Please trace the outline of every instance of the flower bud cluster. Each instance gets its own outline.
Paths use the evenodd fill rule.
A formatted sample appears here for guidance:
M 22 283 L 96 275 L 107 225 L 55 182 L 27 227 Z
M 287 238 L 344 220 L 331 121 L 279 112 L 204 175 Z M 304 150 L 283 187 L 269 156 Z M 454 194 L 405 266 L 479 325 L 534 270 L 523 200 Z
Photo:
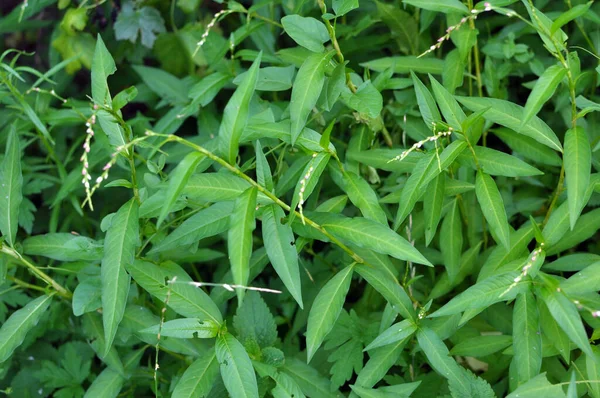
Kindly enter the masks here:
M 479 14 L 485 12 L 492 10 L 492 5 L 488 2 L 484 2 L 484 10 L 471 9 L 471 15 L 462 18 L 458 24 L 448 27 L 445 34 L 442 37 L 438 38 L 436 44 L 431 45 L 429 49 L 420 55 L 418 56 L 421 57 L 435 50 L 440 48 L 444 42 L 450 39 L 451 33 L 459 29 L 470 20 L 476 20 Z
M 417 142 L 397 156 L 388 161 L 388 163 L 395 161 L 401 161 L 407 157 L 410 153 L 416 150 L 421 148 L 425 143 L 430 142 L 435 142 L 439 139 L 445 137 L 449 137 L 454 131 L 452 127 L 448 127 L 448 131 L 442 131 L 435 134 L 422 140 Z
M 298 208 L 301 215 L 301 218 L 304 225 L 305 221 L 303 215 L 303 205 L 305 201 L 304 194 L 308 181 L 312 174 L 314 170 L 314 167 L 315 166 L 311 165 L 304 176 L 303 177 L 300 181 L 300 186 Z M 317 154 L 313 152 L 313 159 L 316 158 Z
M 82 172 L 83 177 L 82 182 L 86 190 L 86 195 L 89 196 L 91 195 L 89 182 L 92 178 L 90 174 L 89 167 L 88 155 L 91 149 L 91 140 L 94 135 L 93 126 L 96 122 L 96 115 L 92 113 L 92 116 L 85 122 L 86 128 L 86 137 L 84 141 L 83 146 L 84 151 L 80 159 L 83 165 Z
M 196 51 L 204 45 L 206 41 L 210 31 L 214 26 L 220 17 L 228 14 L 234 11 L 230 10 L 222 10 L 220 11 L 214 15 L 212 19 L 207 26 L 201 37 L 201 40 L 197 43 L 197 47 Z

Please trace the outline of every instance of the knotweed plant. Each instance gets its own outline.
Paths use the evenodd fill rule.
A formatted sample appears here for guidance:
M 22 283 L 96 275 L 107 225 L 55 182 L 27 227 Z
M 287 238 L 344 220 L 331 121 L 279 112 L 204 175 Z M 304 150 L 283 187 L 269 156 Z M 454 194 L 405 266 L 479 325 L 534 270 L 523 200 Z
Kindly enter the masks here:
M 600 98 L 598 94 L 600 3 L 577 0 L 384 0 L 204 2 L 192 1 L 3 1 L 0 5 L 0 100 L 0 394 L 18 397 L 351 397 L 600 397 Z

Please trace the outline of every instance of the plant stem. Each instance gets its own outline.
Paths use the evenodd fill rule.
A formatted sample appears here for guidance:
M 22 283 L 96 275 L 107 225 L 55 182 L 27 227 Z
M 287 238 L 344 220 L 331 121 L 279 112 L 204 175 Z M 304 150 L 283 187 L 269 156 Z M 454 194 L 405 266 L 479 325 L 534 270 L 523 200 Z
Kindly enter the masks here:
M 29 269 L 33 274 L 44 281 L 54 289 L 58 292 L 59 295 L 65 298 L 70 300 L 72 297 L 72 293 L 70 292 L 58 283 L 52 278 L 26 259 L 19 253 L 15 250 L 9 247 L 2 245 L 0 252 L 4 253 L 12 257 L 17 260 L 23 265 Z

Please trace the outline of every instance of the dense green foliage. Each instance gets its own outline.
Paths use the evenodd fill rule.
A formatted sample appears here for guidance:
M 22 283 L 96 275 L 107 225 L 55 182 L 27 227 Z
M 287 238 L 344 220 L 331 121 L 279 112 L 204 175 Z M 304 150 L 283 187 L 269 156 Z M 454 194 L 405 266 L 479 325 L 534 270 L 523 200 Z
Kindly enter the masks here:
M 7 0 L 0 5 L 0 149 L 0 393 L 21 397 L 353 397 L 600 397 L 600 266 L 600 131 L 599 108 L 600 5 L 578 0 L 498 0 L 475 3 L 471 0 L 271 0 L 222 3 L 196 0 L 89 1 L 85 0 Z

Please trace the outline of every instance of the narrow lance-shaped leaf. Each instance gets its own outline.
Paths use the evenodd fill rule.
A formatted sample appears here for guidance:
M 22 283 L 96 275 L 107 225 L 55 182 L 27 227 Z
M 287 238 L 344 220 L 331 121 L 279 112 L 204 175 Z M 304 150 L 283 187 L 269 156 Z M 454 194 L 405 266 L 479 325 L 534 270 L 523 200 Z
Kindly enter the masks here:
M 442 121 L 442 119 L 435 101 L 427 88 L 416 75 L 412 70 L 411 73 L 416 94 L 418 104 L 421 115 L 428 129 L 432 129 L 435 124 Z
M 233 212 L 230 218 L 230 228 L 228 234 L 228 251 L 234 283 L 238 285 L 247 286 L 249 275 L 249 263 L 252 252 L 252 232 L 255 228 L 255 216 L 257 192 L 256 186 L 248 189 L 236 200 Z M 237 289 L 238 305 L 241 305 L 244 294 L 244 289 Z
M 250 102 L 255 90 L 261 59 L 262 51 L 257 57 L 250 68 L 244 80 L 238 87 L 227 104 L 223 112 L 223 116 L 219 130 L 220 149 L 226 160 L 231 164 L 235 163 L 239 148 L 239 142 L 248 119 Z
M 263 239 L 267 253 L 272 265 L 286 287 L 290 292 L 301 308 L 303 308 L 302 296 L 298 260 L 298 253 L 294 245 L 294 236 L 291 227 L 287 224 L 282 224 L 281 220 L 286 216 L 283 211 L 278 205 L 268 205 L 263 212 L 262 225 Z
M 517 385 L 523 384 L 537 375 L 541 369 L 542 359 L 542 336 L 540 332 L 540 326 L 538 309 L 534 295 L 529 290 L 517 297 L 513 312 L 513 350 L 514 354 L 513 359 L 517 377 Z
M 508 250 L 510 247 L 510 242 L 509 227 L 502 197 L 493 179 L 486 173 L 479 171 L 476 178 L 476 196 L 486 220 L 490 226 L 490 230 L 495 240 L 502 244 Z
M 449 356 L 449 352 L 446 346 L 437 334 L 432 330 L 428 328 L 422 328 L 417 333 L 417 338 L 420 346 L 425 354 L 431 365 L 437 372 L 450 381 L 458 384 L 464 387 L 466 382 L 461 374 L 461 368 L 451 356 Z
M 565 176 L 567 188 L 567 197 L 569 210 L 570 226 L 572 231 L 585 204 L 584 202 L 590 179 L 591 159 L 591 147 L 586 133 L 584 129 L 578 126 L 573 129 L 569 129 L 565 135 L 565 147 L 564 158 Z
M 435 98 L 446 121 L 451 127 L 458 131 L 462 131 L 461 125 L 465 120 L 467 118 L 464 112 L 452 94 L 430 74 L 429 77 Z
M 207 397 L 211 390 L 219 372 L 218 364 L 215 352 L 212 351 L 199 358 L 190 365 L 183 374 L 177 383 L 173 392 L 172 398 L 188 398 Z
M 269 191 L 273 191 L 273 181 L 271 172 L 269 164 L 264 154 L 260 141 L 257 140 L 255 144 L 256 154 L 256 166 L 257 180 L 260 185 L 264 187 Z
M 378 222 L 384 225 L 387 225 L 387 218 L 385 213 L 378 202 L 378 198 L 375 192 L 367 182 L 360 176 L 350 171 L 340 173 L 336 171 L 331 173 L 334 177 L 334 181 L 347 193 L 348 197 L 355 206 L 359 208 L 362 214 L 367 218 Z
M 469 11 L 467 7 L 458 0 L 446 0 L 442 1 L 438 0 L 403 0 L 404 4 L 408 4 L 427 10 L 432 11 L 436 11 L 446 13 L 458 13 L 467 14 Z
M 424 202 L 425 228 L 426 245 L 429 245 L 436 233 L 440 219 L 445 191 L 446 179 L 446 173 L 442 173 L 429 183 L 425 193 Z
M 23 180 L 21 168 L 21 153 L 18 132 L 17 134 L 14 124 L 11 128 L 6 145 L 5 157 L 0 170 L 0 231 L 8 244 L 12 246 L 15 244 L 18 226 L 19 210 L 23 198 L 22 191 Z
M 460 270 L 460 262 L 462 251 L 463 242 L 462 223 L 460 216 L 460 212 L 457 199 L 455 199 L 450 209 L 447 213 L 442 224 L 440 234 L 440 246 L 445 266 L 447 270 L 450 282 L 453 282 L 457 276 Z
M 108 76 L 112 75 L 116 70 L 116 65 L 111 55 L 105 45 L 99 33 L 98 35 L 92 63 L 91 74 L 91 85 L 92 97 L 95 102 L 101 105 L 106 105 L 111 106 L 112 102 L 107 80 Z
M 321 152 L 319 153 L 314 153 L 311 159 L 302 172 L 300 179 L 296 185 L 292 200 L 291 207 L 294 211 L 299 206 L 303 206 L 315 188 L 332 155 L 326 152 Z M 293 220 L 295 213 L 292 212 L 289 221 L 290 225 Z
M 203 154 L 197 152 L 193 152 L 189 154 L 178 164 L 169 177 L 169 184 L 166 190 L 166 194 L 160 215 L 157 222 L 157 228 L 159 227 L 170 212 L 173 205 L 186 185 L 190 177 L 194 172 L 199 162 L 204 158 L 205 158 Z
M 353 271 L 353 266 L 348 266 L 336 274 L 332 279 L 327 282 L 319 292 L 313 303 L 308 318 L 308 322 L 306 335 L 307 355 L 307 362 L 309 362 L 313 356 L 333 327 L 338 317 L 342 310 L 346 295 L 349 289 Z
M 27 334 L 38 322 L 50 304 L 52 297 L 51 295 L 45 295 L 31 301 L 24 307 L 14 312 L 2 325 L 0 329 L 0 363 L 2 363 L 10 357 L 15 349 L 21 345 Z
M 553 65 L 544 71 L 537 81 L 527 100 L 524 111 L 523 118 L 521 122 L 521 127 L 530 121 L 532 117 L 536 115 L 540 111 L 542 107 L 552 96 L 560 83 L 566 74 L 566 69 L 560 65 Z
M 312 54 L 306 59 L 300 68 L 294 82 L 291 95 L 290 108 L 291 130 L 291 142 L 293 146 L 306 123 L 312 109 L 316 104 L 321 92 L 325 79 L 325 67 L 333 55 L 333 51 L 325 53 Z
M 217 337 L 215 348 L 216 357 L 220 365 L 220 373 L 226 388 L 232 398 L 259 398 L 256 376 L 250 359 L 243 345 L 229 333 L 225 333 Z
M 112 219 L 111 225 L 107 231 L 104 243 L 104 255 L 101 266 L 102 298 L 102 313 L 105 339 L 106 343 L 104 355 L 108 354 L 113 342 L 119 324 L 122 320 L 126 305 L 130 282 L 130 278 L 126 271 L 125 267 L 133 263 L 135 255 L 135 249 L 138 243 L 139 237 L 138 206 L 136 199 L 132 198 L 119 209 Z
M 559 15 L 559 16 L 552 24 L 550 30 L 550 34 L 553 35 L 559 29 L 566 24 L 573 20 L 586 14 L 590 7 L 593 3 L 593 1 L 590 1 L 584 4 L 579 4 L 574 6 L 565 12 Z

